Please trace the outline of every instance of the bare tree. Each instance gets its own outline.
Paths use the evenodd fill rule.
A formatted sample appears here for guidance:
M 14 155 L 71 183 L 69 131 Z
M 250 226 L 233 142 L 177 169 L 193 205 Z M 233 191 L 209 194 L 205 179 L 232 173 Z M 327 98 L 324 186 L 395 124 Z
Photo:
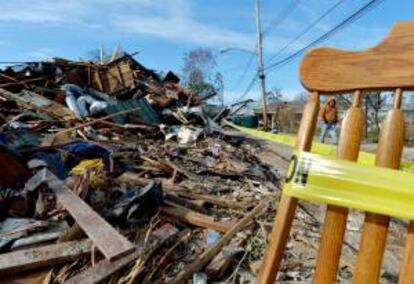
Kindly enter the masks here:
M 347 109 L 351 107 L 352 106 L 353 94 L 347 93 L 343 93 L 345 94 L 340 94 L 336 95 L 337 101 L 339 106 L 345 108 L 343 109 Z
M 280 103 L 282 99 L 283 95 L 282 93 L 282 89 L 277 87 L 272 87 L 271 90 L 266 93 L 266 100 L 268 104 Z
M 370 91 L 366 93 L 367 104 L 368 110 L 367 108 L 368 113 L 367 117 L 368 119 L 367 123 L 368 127 L 371 126 L 375 126 L 375 130 L 377 137 L 380 131 L 380 113 L 381 111 L 390 101 L 391 96 L 389 92 L 374 91 Z
M 217 93 L 219 101 L 220 99 L 222 104 L 224 99 L 222 94 L 224 89 L 223 77 L 216 69 L 217 65 L 216 60 L 211 50 L 206 48 L 198 48 L 185 53 L 183 58 L 184 62 L 182 69 L 184 84 L 193 92 L 203 97 L 208 97 Z
M 293 101 L 296 102 L 304 103 L 304 104 L 308 102 L 310 96 L 309 93 L 305 92 L 299 92 L 301 93 L 297 93 L 294 97 Z

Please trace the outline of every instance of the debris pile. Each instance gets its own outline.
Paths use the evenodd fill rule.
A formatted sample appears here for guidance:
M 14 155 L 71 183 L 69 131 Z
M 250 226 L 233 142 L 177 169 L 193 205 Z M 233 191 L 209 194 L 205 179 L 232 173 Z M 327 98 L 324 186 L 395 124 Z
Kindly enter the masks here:
M 279 194 L 278 190 L 281 179 L 278 173 L 256 156 L 260 146 L 243 137 L 222 129 L 216 122 L 221 114 L 210 115 L 204 108 L 206 99 L 190 92 L 179 84 L 179 79 L 172 71 L 162 76 L 140 64 L 128 53 L 106 63 L 78 62 L 57 58 L 49 62 L 40 62 L 8 67 L 0 73 L 0 273 L 10 281 L 33 277 L 54 283 L 97 283 L 105 280 L 111 283 L 184 283 L 188 280 L 198 283 L 215 280 L 235 279 L 252 282 L 265 247 L 265 238 L 274 215 L 273 201 Z

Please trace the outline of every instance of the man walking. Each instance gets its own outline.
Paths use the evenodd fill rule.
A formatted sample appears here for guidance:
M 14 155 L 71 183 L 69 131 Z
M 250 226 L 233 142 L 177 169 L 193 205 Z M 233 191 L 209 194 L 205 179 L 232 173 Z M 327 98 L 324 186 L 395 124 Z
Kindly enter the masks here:
M 320 139 L 321 142 L 324 143 L 326 135 L 328 132 L 331 137 L 332 141 L 333 144 L 337 144 L 337 141 L 336 126 L 338 122 L 338 113 L 337 108 L 336 101 L 334 97 L 330 97 L 325 105 L 322 109 L 321 116 L 322 122 L 323 124 Z

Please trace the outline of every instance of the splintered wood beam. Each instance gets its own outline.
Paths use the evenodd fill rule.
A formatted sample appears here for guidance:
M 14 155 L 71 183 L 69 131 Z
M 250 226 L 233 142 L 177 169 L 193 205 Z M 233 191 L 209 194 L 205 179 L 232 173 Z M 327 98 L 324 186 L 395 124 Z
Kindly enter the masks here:
M 102 260 L 93 266 L 69 279 L 70 280 L 65 281 L 65 284 L 70 284 L 87 283 L 89 284 L 100 283 L 105 280 L 113 274 L 125 267 L 137 259 L 143 253 L 144 249 L 144 243 L 139 244 L 134 252 L 122 258 L 112 261 L 105 259 Z M 178 233 L 178 229 L 168 223 L 152 233 L 149 238 L 149 246 L 147 250 L 152 251 L 156 249 L 165 241 Z
M 222 250 L 219 254 L 215 256 L 211 262 L 208 265 L 205 270 L 206 274 L 210 277 L 221 278 L 224 273 L 231 264 L 234 258 L 233 256 L 229 256 L 225 254 Z M 236 237 L 232 239 L 229 246 L 236 247 L 240 247 L 245 243 L 248 238 L 248 237 L 247 233 L 245 236 L 238 238 Z
M 202 194 L 186 192 L 178 192 L 178 195 L 187 198 L 206 201 L 208 203 L 219 206 L 237 209 L 244 209 L 248 208 L 251 204 L 247 202 L 231 200 L 230 201 L 228 197 L 221 196 L 217 196 L 209 194 Z
M 16 251 L 2 254 L 0 256 L 0 275 L 18 273 L 29 270 L 44 267 L 51 266 L 75 260 L 90 253 L 92 248 L 92 241 L 88 239 L 83 240 L 61 243 L 26 249 Z
M 184 208 L 176 208 L 164 206 L 161 209 L 161 213 L 171 216 L 183 222 L 193 225 L 213 230 L 224 233 L 230 230 L 235 223 L 233 222 L 218 222 L 214 221 L 214 217 L 203 214 Z
M 74 193 L 60 180 L 49 171 L 46 168 L 43 173 L 50 189 L 52 189 L 58 200 L 76 221 L 78 224 L 99 249 L 107 259 L 112 260 L 127 254 L 134 250 L 135 246 L 116 230 L 97 213 L 89 207 L 87 203 L 86 203 Z
M 224 246 L 228 244 L 235 235 L 241 230 L 251 221 L 261 213 L 267 209 L 268 203 L 267 201 L 263 201 L 248 213 L 236 224 L 212 246 L 209 248 L 198 257 L 197 256 L 196 260 L 187 265 L 176 277 L 173 282 L 179 284 L 183 283 L 187 283 L 188 278 L 193 274 L 201 270 L 213 257 L 217 255 Z
M 86 270 L 78 274 L 63 283 L 67 284 L 89 283 L 88 284 L 94 283 L 98 283 L 106 279 L 121 269 L 125 267 L 134 261 L 140 256 L 142 252 L 142 248 L 135 250 L 135 252 L 121 258 L 111 261 L 107 259 L 102 260 L 93 266 Z
M 9 100 L 16 101 L 17 105 L 23 108 L 32 109 L 45 113 L 55 118 L 64 120 L 69 119 L 74 117 L 70 109 L 54 101 L 48 99 L 42 96 L 30 91 L 26 90 L 24 93 L 18 94 L 10 92 L 0 87 L 0 96 L 5 98 Z

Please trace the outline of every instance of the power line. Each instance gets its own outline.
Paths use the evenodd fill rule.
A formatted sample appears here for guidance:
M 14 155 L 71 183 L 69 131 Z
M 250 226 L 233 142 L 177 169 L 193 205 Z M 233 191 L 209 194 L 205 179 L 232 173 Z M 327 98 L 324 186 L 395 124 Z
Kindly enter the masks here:
M 257 72 L 255 75 L 249 83 L 249 84 L 246 89 L 240 97 L 236 100 L 235 101 L 235 102 L 239 102 L 243 100 L 248 93 L 250 92 L 257 80 L 259 77 Z
M 239 79 L 236 83 L 234 88 L 236 88 L 242 83 L 246 76 L 254 61 L 254 59 L 256 55 L 256 51 L 250 55 L 250 56 L 244 69 L 242 74 Z
M 376 4 L 379 4 L 385 0 L 371 0 L 351 15 L 337 25 L 333 28 L 304 47 L 290 55 L 281 60 L 270 65 L 265 68 L 268 72 L 272 72 L 277 68 L 289 62 L 304 52 L 311 47 L 327 39 L 343 28 L 357 20 L 367 12 L 374 8 Z
M 265 69 L 271 72 L 278 67 L 283 65 L 289 62 L 304 52 L 311 47 L 327 39 L 332 36 L 337 32 L 346 27 L 347 25 L 352 23 L 368 12 L 373 8 L 374 8 L 376 4 L 380 4 L 383 0 L 371 0 L 351 15 L 344 20 L 338 24 L 333 28 L 304 47 L 290 55 L 279 61 L 266 67 Z
M 289 3 L 278 15 L 273 22 L 268 25 L 268 27 L 263 30 L 263 37 L 264 37 L 271 32 L 272 29 L 274 29 L 279 26 L 282 22 L 286 20 L 288 16 L 292 13 L 301 0 L 293 0 L 289 2 Z
M 263 38 L 270 33 L 272 29 L 274 29 L 280 25 L 294 10 L 301 0 L 291 0 L 287 6 L 279 13 L 275 20 L 264 29 L 262 33 L 263 34 Z M 254 57 L 255 57 L 257 53 L 256 49 L 251 55 L 249 58 L 245 67 L 242 74 L 236 84 L 236 88 L 242 83 L 244 79 L 251 67 L 254 61 Z M 242 96 L 238 99 L 238 101 L 242 100 L 250 91 L 258 77 L 256 73 L 255 76 L 250 82 Z
M 313 22 L 309 25 L 300 33 L 293 39 L 289 42 L 272 56 L 267 62 L 268 64 L 279 55 L 294 43 L 300 38 L 308 32 L 327 16 L 341 4 L 346 0 L 340 0 L 331 7 L 324 13 Z
M 283 59 L 264 68 L 269 72 L 273 72 L 276 68 L 286 64 L 301 54 L 311 47 L 327 39 L 332 36 L 337 32 L 346 27 L 346 25 L 353 23 L 355 21 L 375 7 L 374 4 L 380 4 L 384 0 L 372 0 L 366 4 L 344 20 L 338 24 L 333 28 L 321 36 L 304 47 Z M 251 90 L 255 83 L 258 77 L 257 72 L 250 82 L 246 89 L 237 101 L 241 101 Z M 345 0 L 340 0 L 326 12 L 313 23 L 310 26 L 314 27 L 313 26 L 334 9 Z M 309 26 L 296 38 L 301 37 L 309 28 Z M 297 39 L 295 38 L 292 42 Z

